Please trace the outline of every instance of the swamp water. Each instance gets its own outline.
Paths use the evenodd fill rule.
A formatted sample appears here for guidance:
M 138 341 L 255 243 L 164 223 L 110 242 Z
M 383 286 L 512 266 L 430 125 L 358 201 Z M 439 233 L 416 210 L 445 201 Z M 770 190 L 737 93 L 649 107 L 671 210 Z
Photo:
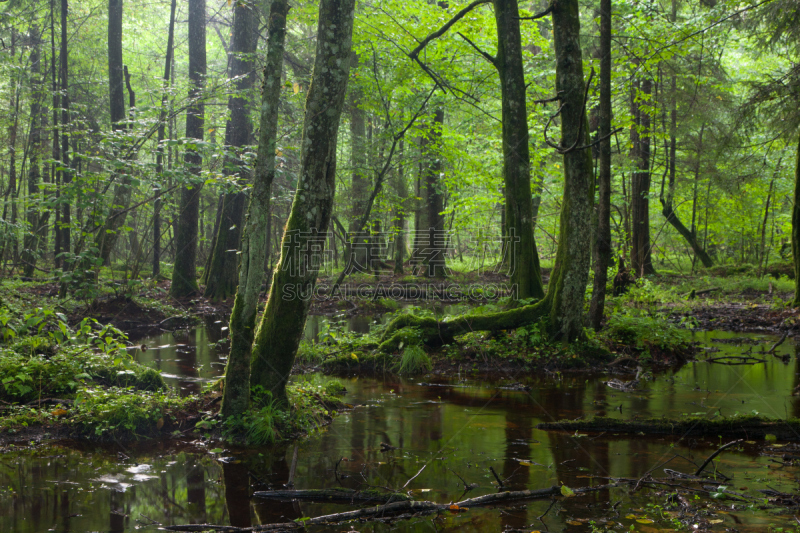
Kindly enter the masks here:
M 571 488 L 607 484 L 606 477 L 641 477 L 654 468 L 653 477 L 662 477 L 662 465 L 688 473 L 721 444 L 717 436 L 682 440 L 642 435 L 583 435 L 535 430 L 537 422 L 600 415 L 624 418 L 670 415 L 756 412 L 775 417 L 800 416 L 800 398 L 790 395 L 800 380 L 796 347 L 786 342 L 776 352 L 789 362 L 765 354 L 766 364 L 734 366 L 698 362 L 658 375 L 630 394 L 614 390 L 603 384 L 604 376 L 570 375 L 505 375 L 490 383 L 470 376 L 469 369 L 449 377 L 406 379 L 389 375 L 376 379 L 338 379 L 349 390 L 344 400 L 357 406 L 339 415 L 331 425 L 299 443 L 294 486 L 298 489 L 371 486 L 399 488 L 426 466 L 407 487 L 416 499 L 446 503 L 497 491 L 491 466 L 511 490 L 544 488 L 563 483 Z M 157 531 L 159 524 L 211 523 L 244 526 L 279 522 L 354 509 L 350 505 L 263 501 L 249 498 L 251 491 L 282 487 L 288 481 L 294 448 L 237 449 L 205 443 L 202 439 L 177 443 L 143 443 L 99 447 L 70 443 L 4 449 L 0 459 L 0 532 L 108 532 Z M 413 518 L 393 523 L 373 522 L 311 528 L 315 531 L 591 531 L 590 519 L 623 531 L 672 531 L 669 516 L 657 507 L 665 504 L 666 496 L 647 488 L 631 494 L 626 487 L 562 500 L 551 508 L 548 500 Z M 196 392 L 224 370 L 224 359 L 210 346 L 221 334 L 212 328 L 147 338 L 148 351 L 136 353 L 139 360 L 162 370 L 167 380 L 185 393 Z M 733 478 L 729 488 L 752 494 L 761 487 L 797 493 L 799 467 L 784 467 L 763 454 L 764 442 L 721 454 L 715 468 Z M 756 511 L 703 497 L 691 503 L 700 508 L 710 502 L 728 509 L 710 516 L 715 531 L 767 531 L 770 524 L 787 529 L 796 526 L 790 511 Z M 721 350 L 710 356 L 754 354 L 777 340 L 773 337 L 712 332 L 696 334 L 705 347 Z M 296 377 L 317 386 L 330 379 L 317 374 Z M 500 388 L 520 381 L 532 388 L 528 392 Z M 460 478 L 478 486 L 466 494 Z M 382 453 L 381 442 L 398 448 Z

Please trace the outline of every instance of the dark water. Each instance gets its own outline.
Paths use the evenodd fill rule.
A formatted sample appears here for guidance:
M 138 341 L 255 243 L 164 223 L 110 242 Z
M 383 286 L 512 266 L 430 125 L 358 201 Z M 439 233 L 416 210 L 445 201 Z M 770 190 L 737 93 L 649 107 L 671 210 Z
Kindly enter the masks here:
M 465 489 L 455 473 L 478 486 L 467 497 L 496 492 L 491 465 L 513 490 L 542 488 L 561 483 L 574 487 L 604 484 L 603 477 L 639 477 L 677 455 L 667 467 L 688 473 L 720 445 L 719 437 L 678 441 L 658 437 L 602 435 L 582 436 L 536 430 L 537 422 L 599 414 L 624 418 L 722 412 L 723 416 L 754 411 L 775 417 L 800 416 L 800 400 L 790 394 L 799 381 L 795 347 L 786 342 L 777 352 L 790 358 L 787 363 L 768 355 L 768 363 L 749 366 L 727 366 L 698 362 L 658 376 L 634 393 L 617 392 L 600 382 L 607 377 L 560 375 L 504 375 L 500 381 L 486 382 L 470 377 L 468 368 L 446 380 L 431 378 L 339 379 L 349 391 L 345 400 L 358 406 L 338 417 L 331 426 L 299 443 L 295 488 L 337 487 L 334 467 L 340 458 L 341 485 L 356 488 L 363 484 L 400 488 L 425 465 L 425 469 L 408 487 L 416 498 L 446 503 L 461 499 Z M 247 498 L 264 483 L 279 489 L 288 479 L 293 449 L 221 450 L 208 454 L 213 445 L 200 440 L 179 444 L 142 444 L 99 448 L 64 444 L 5 451 L 0 457 L 0 532 L 113 532 L 156 531 L 155 521 L 165 525 L 203 522 L 244 526 L 283 521 L 352 509 L 348 505 L 266 502 Z M 629 495 L 628 489 L 613 489 L 561 501 L 539 522 L 550 501 L 540 501 L 493 509 L 473 509 L 463 514 L 420 517 L 390 524 L 370 523 L 353 525 L 356 531 L 591 531 L 588 520 L 607 520 L 620 531 L 670 531 L 671 526 L 652 505 L 664 505 L 666 497 L 647 489 Z M 182 390 L 191 391 L 220 373 L 224 362 L 208 345 L 216 335 L 202 330 L 171 340 L 166 335 L 145 341 L 150 348 L 138 357 L 164 370 Z M 799 468 L 780 466 L 761 454 L 763 443 L 753 444 L 741 451 L 723 452 L 717 468 L 734 479 L 729 487 L 749 493 L 767 486 L 787 492 L 797 492 Z M 729 508 L 708 518 L 724 521 L 713 526 L 713 530 L 767 531 L 767 526 L 795 527 L 790 511 L 778 513 Z M 743 336 L 712 332 L 699 337 L 707 346 L 722 349 L 713 356 L 746 352 L 752 347 L 711 341 Z M 533 387 L 529 392 L 505 390 L 498 387 L 520 381 Z M 318 385 L 329 378 L 314 375 L 299 377 Z M 314 529 L 333 532 L 350 531 L 350 525 Z M 773 337 L 745 336 L 767 345 Z M 656 520 L 642 525 L 626 515 Z M 381 441 L 399 449 L 381 453 Z M 663 476 L 660 466 L 652 475 Z M 699 507 L 711 500 L 697 500 Z M 618 501 L 617 514 L 610 508 Z

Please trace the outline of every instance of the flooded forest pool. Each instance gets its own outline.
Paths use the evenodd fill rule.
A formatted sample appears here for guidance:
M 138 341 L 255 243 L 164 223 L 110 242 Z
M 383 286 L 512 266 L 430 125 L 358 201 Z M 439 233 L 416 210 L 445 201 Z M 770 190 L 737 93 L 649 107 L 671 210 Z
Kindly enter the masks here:
M 388 374 L 379 378 L 337 378 L 348 390 L 345 401 L 355 406 L 324 429 L 298 443 L 294 487 L 299 489 L 370 486 L 399 488 L 426 466 L 407 487 L 416 499 L 447 503 L 464 499 L 464 482 L 477 485 L 466 498 L 498 491 L 491 466 L 511 490 L 546 488 L 560 483 L 573 487 L 604 485 L 612 477 L 639 478 L 652 470 L 659 477 L 664 467 L 689 473 L 723 443 L 719 437 L 676 439 L 644 435 L 574 434 L 536 430 L 536 423 L 597 415 L 621 418 L 748 413 L 757 412 L 774 418 L 800 417 L 800 398 L 791 394 L 800 381 L 796 346 L 786 341 L 764 364 L 734 366 L 697 362 L 655 376 L 629 394 L 606 386 L 607 376 L 579 374 L 501 375 L 489 382 L 467 372 L 451 376 L 408 379 Z M 250 526 L 350 510 L 351 505 L 264 501 L 250 497 L 253 491 L 281 487 L 288 482 L 295 445 L 260 449 L 222 448 L 202 439 L 179 442 L 97 446 L 67 442 L 5 450 L 0 459 L 0 532 L 155 532 L 160 525 L 203 523 Z M 422 516 L 396 522 L 353 524 L 358 531 L 591 531 L 590 519 L 620 531 L 671 531 L 674 527 L 663 508 L 667 494 L 624 487 L 561 500 L 550 509 L 550 499 L 469 511 L 465 513 Z M 149 349 L 135 354 L 140 361 L 162 370 L 167 380 L 184 394 L 200 392 L 202 385 L 223 373 L 225 360 L 213 347 L 224 325 L 170 333 L 143 340 Z M 786 467 L 764 454 L 764 441 L 745 444 L 744 450 L 721 453 L 717 468 L 731 478 L 732 490 L 768 488 L 797 494 L 799 467 Z M 788 529 L 797 525 L 790 511 L 762 511 L 728 503 L 726 512 L 714 511 L 713 531 L 766 532 L 769 524 Z M 701 332 L 695 338 L 718 355 L 757 352 L 777 339 L 770 336 Z M 294 378 L 318 384 L 331 378 L 313 374 Z M 311 527 L 315 531 L 350 531 L 349 525 Z M 516 382 L 531 387 L 527 391 L 504 388 Z M 320 328 L 311 321 L 309 336 Z M 369 327 L 368 323 L 351 325 L 351 329 Z M 382 442 L 397 449 L 382 451 Z M 698 508 L 711 500 L 697 500 Z

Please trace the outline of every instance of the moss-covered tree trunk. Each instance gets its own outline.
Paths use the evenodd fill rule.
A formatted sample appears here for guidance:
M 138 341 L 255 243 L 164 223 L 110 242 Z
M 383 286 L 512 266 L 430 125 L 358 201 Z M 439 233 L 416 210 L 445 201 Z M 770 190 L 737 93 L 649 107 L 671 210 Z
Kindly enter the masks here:
M 600 139 L 599 150 L 598 175 L 597 228 L 594 245 L 595 264 L 592 296 L 589 313 L 589 320 L 593 329 L 600 330 L 603 317 L 609 264 L 611 259 L 611 226 L 610 222 L 611 212 L 611 133 L 612 115 L 611 92 L 611 37 L 612 21 L 611 17 L 612 5 L 611 0 L 601 0 L 600 5 L 600 99 L 598 109 L 598 135 Z
M 589 139 L 585 105 L 585 88 L 580 41 L 580 24 L 578 0 L 557 0 L 553 5 L 553 29 L 556 58 L 556 90 L 564 107 L 561 114 L 562 148 L 576 146 L 563 155 L 565 184 L 560 220 L 559 240 L 554 267 L 548 287 L 548 296 L 551 300 L 550 329 L 554 337 L 572 341 L 583 335 L 583 307 L 591 256 L 591 215 L 593 200 L 593 168 L 590 149 L 586 148 Z
M 792 247 L 795 277 L 795 295 L 792 304 L 793 307 L 800 307 L 800 141 L 798 144 L 795 174 L 795 184 L 792 211 Z
M 286 386 L 303 332 L 316 280 L 335 195 L 336 150 L 339 124 L 349 75 L 355 0 L 322 0 L 320 4 L 317 47 L 313 75 L 306 102 L 300 170 L 297 189 L 282 242 L 282 254 L 274 274 L 268 301 L 254 345 L 251 384 L 264 386 L 282 406 L 287 404 Z
M 505 220 L 504 235 L 513 240 L 509 244 L 507 260 L 510 271 L 510 281 L 515 287 L 519 299 L 535 298 L 540 299 L 544 296 L 538 253 L 534 236 L 534 217 L 532 211 L 529 141 L 526 101 L 526 87 L 523 67 L 518 5 L 517 0 L 493 0 L 498 37 L 498 51 L 494 63 L 498 71 L 501 84 L 502 112 L 503 168 L 505 204 Z
M 286 18 L 289 8 L 287 0 L 272 0 L 270 7 L 267 61 L 264 70 L 264 77 L 260 115 L 260 128 L 257 157 L 254 171 L 251 198 L 245 224 L 239 270 L 239 283 L 230 323 L 231 349 L 226 367 L 225 382 L 221 411 L 223 418 L 243 414 L 249 405 L 250 383 L 251 350 L 254 337 L 258 300 L 265 274 L 264 265 L 267 253 L 267 241 L 264 237 L 269 225 L 271 185 L 274 179 L 279 99 L 282 85 L 281 78 L 286 30 Z
M 247 178 L 244 166 L 239 153 L 233 153 L 250 144 L 252 133 L 247 111 L 247 97 L 255 79 L 254 70 L 254 57 L 257 41 L 258 17 L 253 3 L 236 2 L 234 10 L 234 21 L 231 47 L 230 76 L 238 79 L 235 83 L 235 92 L 229 99 L 228 108 L 231 116 L 226 128 L 225 143 L 232 154 L 226 158 L 224 169 L 225 175 L 232 175 L 238 172 L 240 181 L 244 182 Z M 215 238 L 211 257 L 205 273 L 206 286 L 204 296 L 214 299 L 224 299 L 236 293 L 238 280 L 237 271 L 239 256 L 237 252 L 241 246 L 242 224 L 245 208 L 245 194 L 241 192 L 226 193 L 223 201 L 221 221 Z
M 61 37 L 59 58 L 60 62 L 59 74 L 61 87 L 60 103 L 61 111 L 61 124 L 62 128 L 60 153 L 62 166 L 66 170 L 60 171 L 61 181 L 59 193 L 68 186 L 72 178 L 69 156 L 69 136 L 68 131 L 71 118 L 70 111 L 70 103 L 68 89 L 68 50 L 69 52 L 67 35 L 68 17 L 68 0 L 61 0 L 60 21 L 60 29 Z M 55 250 L 56 254 L 56 267 L 69 267 L 68 262 L 57 256 L 62 253 L 69 253 L 71 249 L 71 207 L 68 201 L 62 204 L 60 217 L 56 229 L 59 234 L 58 245 Z
M 199 210 L 202 181 L 198 179 L 193 184 L 182 187 L 177 224 L 175 230 L 175 256 L 170 294 L 174 297 L 190 296 L 198 292 L 196 266 Z M 187 138 L 202 140 L 204 135 L 204 118 L 205 106 L 200 98 L 205 83 L 206 67 L 206 0 L 189 0 L 188 25 L 190 98 L 194 100 L 193 104 L 187 111 L 185 132 Z M 184 158 L 185 163 L 191 173 L 199 178 L 203 157 L 195 150 L 187 149 Z

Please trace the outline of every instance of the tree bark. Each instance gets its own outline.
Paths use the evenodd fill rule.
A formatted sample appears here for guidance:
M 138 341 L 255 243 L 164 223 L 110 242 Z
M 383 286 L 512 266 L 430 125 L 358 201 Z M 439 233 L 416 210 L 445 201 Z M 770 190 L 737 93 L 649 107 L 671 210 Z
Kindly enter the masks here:
M 224 169 L 225 175 L 232 175 L 238 172 L 241 185 L 247 181 L 247 172 L 239 154 L 232 152 L 250 144 L 252 130 L 247 111 L 247 94 L 252 87 L 255 77 L 253 56 L 256 50 L 258 18 L 254 12 L 254 4 L 235 3 L 233 31 L 231 47 L 230 76 L 238 79 L 235 83 L 235 93 L 229 97 L 228 108 L 231 115 L 226 127 L 225 143 L 232 154 L 226 158 Z M 237 274 L 238 256 L 237 252 L 241 245 L 243 215 L 245 210 L 245 194 L 241 192 L 225 193 L 221 223 L 213 240 L 214 246 L 205 276 L 206 281 L 205 296 L 214 299 L 225 299 L 236 293 L 238 279 Z
M 336 149 L 339 125 L 349 74 L 355 0 L 322 0 L 320 4 L 317 48 L 312 81 L 307 98 L 298 186 L 282 242 L 282 255 L 273 277 L 268 301 L 253 349 L 252 384 L 264 386 L 282 406 L 287 406 L 286 386 L 303 332 L 317 277 L 319 254 L 323 251 L 335 193 Z
M 168 96 L 166 91 L 170 84 L 170 72 L 173 61 L 175 15 L 177 0 L 172 0 L 169 23 L 167 47 L 164 71 L 157 144 L 156 171 L 158 178 L 156 193 L 160 192 L 164 168 L 164 150 L 163 143 L 165 136 L 168 101 Z M 152 279 L 157 279 L 160 274 L 161 246 L 161 210 L 162 202 L 160 197 L 155 199 L 153 221 L 153 238 Z
M 608 271 L 611 260 L 611 227 L 610 223 L 611 209 L 611 133 L 612 115 L 611 92 L 611 64 L 612 4 L 611 0 L 601 0 L 600 5 L 600 98 L 598 112 L 599 159 L 598 166 L 597 228 L 594 246 L 595 264 L 592 296 L 589 313 L 589 320 L 593 329 L 599 330 L 603 320 Z
M 542 283 L 538 252 L 534 235 L 534 220 L 532 199 L 528 125 L 526 105 L 526 87 L 523 67 L 518 5 L 516 0 L 493 0 L 498 37 L 498 51 L 494 63 L 500 76 L 502 101 L 503 172 L 504 181 L 505 213 L 504 237 L 513 240 L 508 242 L 507 257 L 511 284 L 517 288 L 517 297 L 521 299 L 535 298 L 540 299 L 544 297 L 544 288 Z
M 253 187 L 243 236 L 238 288 L 230 322 L 231 348 L 226 368 L 221 414 L 225 418 L 243 414 L 249 406 L 250 386 L 251 349 L 254 337 L 259 296 L 265 275 L 264 264 L 267 252 L 267 242 L 264 236 L 269 224 L 271 187 L 275 174 L 275 159 L 277 140 L 278 109 L 282 85 L 281 79 L 286 29 L 286 19 L 289 9 L 288 0 L 272 0 L 270 7 L 267 61 L 264 71 L 258 150 L 253 181 Z
M 199 178 L 202 164 L 202 156 L 197 150 L 187 149 L 184 157 L 185 163 L 191 173 L 197 177 L 192 183 L 182 187 L 178 223 L 175 229 L 175 259 L 170 294 L 174 297 L 184 297 L 193 295 L 198 292 L 196 269 L 199 208 L 202 182 Z M 201 98 L 205 83 L 206 67 L 206 0 L 189 0 L 189 36 L 189 74 L 190 84 L 189 97 L 195 102 L 187 111 L 185 137 L 202 140 L 204 135 L 204 119 L 205 105 Z

